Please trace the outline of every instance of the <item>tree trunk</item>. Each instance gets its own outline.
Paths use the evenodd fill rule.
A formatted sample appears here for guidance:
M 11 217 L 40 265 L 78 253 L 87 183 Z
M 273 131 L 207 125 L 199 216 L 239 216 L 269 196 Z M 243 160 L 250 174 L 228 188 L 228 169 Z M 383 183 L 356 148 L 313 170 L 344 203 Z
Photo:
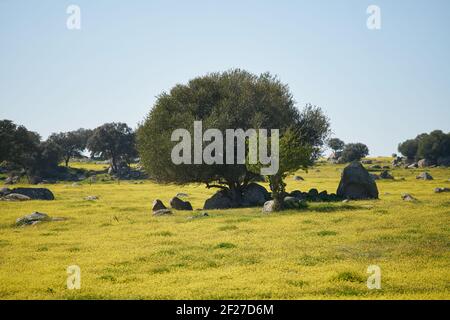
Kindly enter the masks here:
M 269 177 L 270 188 L 271 188 L 273 200 L 274 200 L 274 211 L 280 211 L 284 209 L 285 184 L 283 181 L 282 176 L 278 174 Z

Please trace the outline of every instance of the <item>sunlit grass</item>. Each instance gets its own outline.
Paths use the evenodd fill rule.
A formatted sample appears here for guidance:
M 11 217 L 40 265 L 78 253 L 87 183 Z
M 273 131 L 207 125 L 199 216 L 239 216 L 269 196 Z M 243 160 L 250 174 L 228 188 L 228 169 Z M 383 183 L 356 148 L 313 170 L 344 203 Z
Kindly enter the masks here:
M 259 208 L 220 210 L 208 210 L 209 216 L 187 219 L 202 212 L 177 212 L 171 217 L 152 217 L 151 202 L 158 197 L 167 205 L 170 198 L 179 192 L 186 192 L 194 208 L 201 208 L 205 199 L 215 192 L 202 186 L 158 185 L 148 181 L 138 185 L 133 182 L 82 184 L 73 187 L 70 182 L 46 185 L 55 195 L 56 201 L 0 202 L 0 299 L 118 299 L 122 298 L 151 299 L 300 299 L 357 298 L 370 299 L 389 298 L 402 299 L 423 298 L 450 298 L 450 193 L 434 194 L 434 187 L 449 187 L 450 169 L 429 169 L 435 180 L 418 182 L 414 177 L 423 170 L 396 169 L 391 171 L 395 177 L 403 177 L 407 180 L 377 181 L 381 200 L 341 203 L 311 203 L 307 209 L 264 215 Z M 288 176 L 288 190 L 315 188 L 335 193 L 342 167 L 320 163 L 307 173 L 298 172 L 306 181 L 296 181 Z M 47 223 L 25 228 L 14 228 L 14 219 L 34 211 L 40 211 L 55 217 L 67 217 L 67 221 Z M 382 272 L 382 290 L 369 290 L 366 285 L 368 265 L 379 265 Z M 68 290 L 66 286 L 66 268 L 74 264 L 81 267 L 81 290 Z M 403 202 L 400 196 L 406 191 L 420 200 L 416 203 Z M 87 195 L 98 195 L 98 201 L 84 201 Z M 102 170 L 104 165 L 95 165 L 95 170 Z

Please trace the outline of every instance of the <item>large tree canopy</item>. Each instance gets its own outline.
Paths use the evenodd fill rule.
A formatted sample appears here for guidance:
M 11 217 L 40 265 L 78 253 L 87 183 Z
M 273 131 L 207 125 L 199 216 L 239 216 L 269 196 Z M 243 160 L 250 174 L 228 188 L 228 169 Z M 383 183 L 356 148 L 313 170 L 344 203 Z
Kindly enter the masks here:
M 288 128 L 295 128 L 304 143 L 316 149 L 309 155 L 312 159 L 319 154 L 319 149 L 329 131 L 328 121 L 319 108 L 308 106 L 300 113 L 296 107 L 292 96 L 287 86 L 268 73 L 257 76 L 242 70 L 233 70 L 223 73 L 214 73 L 193 79 L 185 85 L 177 85 L 167 93 L 161 93 L 154 106 L 138 130 L 138 148 L 144 168 L 151 176 L 160 181 L 183 184 L 192 182 L 205 183 L 210 186 L 226 187 L 230 189 L 240 189 L 251 181 L 256 176 L 243 164 L 189 164 L 175 165 L 171 159 L 171 150 L 178 143 L 171 141 L 172 132 L 177 129 L 187 129 L 193 137 L 193 121 L 203 121 L 203 131 L 211 128 L 218 129 L 224 133 L 226 129 L 269 129 L 279 129 L 281 137 Z M 227 150 L 224 144 L 224 155 Z

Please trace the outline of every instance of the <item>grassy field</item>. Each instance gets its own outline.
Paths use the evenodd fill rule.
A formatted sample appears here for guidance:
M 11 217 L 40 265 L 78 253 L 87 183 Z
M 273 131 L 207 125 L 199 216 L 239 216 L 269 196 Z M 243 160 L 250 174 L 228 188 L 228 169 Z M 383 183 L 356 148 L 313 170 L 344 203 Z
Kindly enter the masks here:
M 186 192 L 194 208 L 201 208 L 205 199 L 215 192 L 202 186 L 178 186 L 128 182 L 71 185 L 62 183 L 47 186 L 55 195 L 56 201 L 0 202 L 0 299 L 308 299 L 383 299 L 450 299 L 450 193 L 433 193 L 434 187 L 450 187 L 450 169 L 428 169 L 435 179 L 431 181 L 418 181 L 414 177 L 423 170 L 396 169 L 391 171 L 395 177 L 406 180 L 377 181 L 381 200 L 328 203 L 313 203 L 305 210 L 263 215 L 260 208 L 208 211 L 209 217 L 189 218 L 205 211 L 177 212 L 171 217 L 152 217 L 151 204 L 156 197 L 166 202 L 178 192 Z M 307 172 L 298 172 L 306 179 L 300 183 L 288 177 L 288 191 L 315 188 L 335 193 L 343 166 L 320 164 Z M 14 227 L 15 219 L 35 211 L 43 212 L 55 217 L 67 217 L 66 221 L 45 223 L 23 228 Z M 66 267 L 77 264 L 81 269 L 81 290 L 68 290 L 66 286 Z M 369 290 L 366 285 L 368 265 L 379 265 L 382 273 L 381 290 Z M 399 195 L 405 192 L 415 195 L 417 202 L 404 202 Z M 88 194 L 101 197 L 98 201 L 83 200 Z

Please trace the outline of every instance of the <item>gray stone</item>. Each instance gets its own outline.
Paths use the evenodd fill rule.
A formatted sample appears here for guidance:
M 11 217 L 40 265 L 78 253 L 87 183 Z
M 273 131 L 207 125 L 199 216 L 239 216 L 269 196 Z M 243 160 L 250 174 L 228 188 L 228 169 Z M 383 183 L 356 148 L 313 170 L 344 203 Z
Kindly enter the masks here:
M 242 194 L 242 202 L 249 206 L 259 206 L 263 205 L 266 201 L 270 199 L 270 195 L 268 191 L 262 186 L 258 184 L 254 183 L 249 183 L 251 184 L 247 185 Z
M 176 197 L 181 198 L 186 198 L 190 196 L 186 193 L 178 193 L 177 192 Z
M 221 190 L 217 192 L 212 196 L 212 197 L 206 200 L 203 208 L 207 210 L 210 209 L 225 209 L 234 207 L 234 203 L 227 193 L 226 190 Z
M 24 201 L 31 200 L 31 198 L 25 195 L 20 194 L 16 193 L 10 193 L 8 194 L 1 199 L 3 199 L 9 201 Z
M 417 164 L 419 168 L 423 168 L 428 167 L 432 164 L 429 160 L 425 159 L 422 159 L 418 161 Z
M 152 207 L 152 211 L 155 212 L 161 210 L 167 209 L 166 207 L 161 200 L 157 199 L 153 201 Z
M 450 188 L 442 187 L 438 187 L 434 189 L 435 194 L 436 193 L 439 193 L 450 192 Z
M 380 175 L 379 177 L 382 179 L 394 179 L 394 177 L 386 170 L 384 170 Z
M 414 201 L 418 200 L 411 195 L 411 194 L 406 193 L 401 195 L 402 200 L 407 201 Z
M 4 196 L 12 192 L 11 191 L 9 188 L 1 188 L 0 191 L 0 197 Z
M 54 200 L 54 196 L 52 192 L 48 189 L 44 188 L 15 188 L 11 190 L 11 193 L 16 193 L 21 194 L 27 196 L 33 200 Z
M 294 176 L 293 180 L 294 178 L 294 181 L 304 181 L 304 178 L 300 176 Z
M 17 219 L 16 222 L 16 226 L 19 226 L 34 225 L 41 222 L 56 221 L 63 221 L 66 219 L 64 218 L 57 217 L 53 218 L 49 217 L 47 214 L 38 212 L 33 212 L 33 213 Z
M 426 172 L 424 172 L 420 173 L 417 177 L 416 175 L 416 179 L 425 180 L 433 180 L 433 178 L 430 174 Z
M 368 172 L 358 161 L 354 161 L 347 166 L 344 170 L 342 174 L 341 179 L 337 191 L 337 195 L 343 198 L 352 199 L 378 199 L 378 190 L 374 179 L 370 176 Z
M 193 209 L 191 203 L 188 201 L 184 201 L 180 199 L 177 197 L 173 197 L 170 201 L 170 206 L 174 209 L 179 210 L 192 211 Z
M 418 164 L 417 163 L 413 163 L 411 164 L 406 166 L 407 169 L 413 169 L 418 168 Z
M 270 213 L 274 211 L 274 207 L 275 205 L 274 200 L 270 200 L 266 202 L 265 201 L 262 211 L 264 213 Z
M 11 177 L 7 177 L 4 182 L 5 185 L 9 185 L 17 183 L 20 179 L 20 177 L 18 176 L 13 176 Z
M 94 201 L 99 199 L 99 197 L 94 195 L 89 196 L 85 197 L 85 200 L 90 201 Z

